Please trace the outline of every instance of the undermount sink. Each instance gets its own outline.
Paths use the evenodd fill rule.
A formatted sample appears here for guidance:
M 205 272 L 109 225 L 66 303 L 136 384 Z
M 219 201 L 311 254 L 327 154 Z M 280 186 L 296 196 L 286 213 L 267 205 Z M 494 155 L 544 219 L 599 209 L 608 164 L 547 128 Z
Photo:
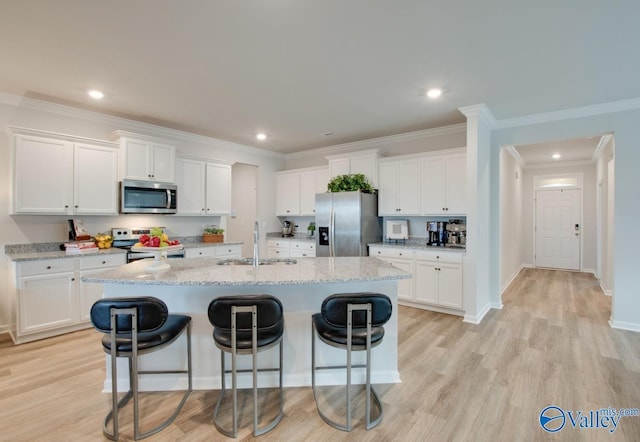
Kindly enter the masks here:
M 297 264 L 297 260 L 289 258 L 264 258 L 259 260 L 259 265 L 286 265 Z M 253 265 L 253 258 L 240 258 L 238 259 L 225 259 L 218 261 L 217 265 Z

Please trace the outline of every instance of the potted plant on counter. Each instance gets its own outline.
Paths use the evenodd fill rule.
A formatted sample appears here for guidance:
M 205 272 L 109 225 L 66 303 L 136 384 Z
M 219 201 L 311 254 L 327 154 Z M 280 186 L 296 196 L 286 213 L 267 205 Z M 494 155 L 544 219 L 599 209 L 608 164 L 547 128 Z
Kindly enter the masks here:
M 224 241 L 224 229 L 218 227 L 214 225 L 205 228 L 202 236 L 203 242 L 208 243 L 216 243 Z
M 349 174 L 347 175 L 339 175 L 330 180 L 327 187 L 328 192 L 340 192 L 359 191 L 373 194 L 377 192 L 368 181 L 364 174 Z

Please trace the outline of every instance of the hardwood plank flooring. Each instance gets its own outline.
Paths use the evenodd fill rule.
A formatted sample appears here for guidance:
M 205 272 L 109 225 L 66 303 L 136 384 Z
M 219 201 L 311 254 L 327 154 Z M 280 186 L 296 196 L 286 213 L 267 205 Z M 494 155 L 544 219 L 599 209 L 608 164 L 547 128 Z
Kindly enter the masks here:
M 384 406 L 385 418 L 377 428 L 365 431 L 362 388 L 355 388 L 354 430 L 347 434 L 327 426 L 318 416 L 310 388 L 288 388 L 285 393 L 285 417 L 275 429 L 258 439 L 266 441 L 538 441 L 547 440 L 640 441 L 640 417 L 622 417 L 616 430 L 573 428 L 568 424 L 556 434 L 545 433 L 538 423 L 541 409 L 552 404 L 567 410 L 586 412 L 606 407 L 640 408 L 640 334 L 611 329 L 608 324 L 612 300 L 601 293 L 596 280 L 590 274 L 525 268 L 503 296 L 504 309 L 491 311 L 480 325 L 465 324 L 459 317 L 403 307 L 399 308 L 399 362 L 402 384 L 376 386 Z M 109 395 L 100 393 L 106 370 L 98 332 L 87 330 L 14 347 L 7 335 L 0 335 L 0 441 L 104 441 L 100 427 L 109 405 Z M 149 441 L 196 441 L 227 440 L 212 426 L 212 413 L 219 391 L 195 391 L 174 423 Z M 180 392 L 167 394 L 145 393 L 142 403 L 143 426 L 160 420 L 179 399 Z M 336 415 L 344 411 L 343 387 L 324 387 L 319 396 Z M 240 394 L 242 410 L 238 440 L 252 440 L 250 395 Z M 130 409 L 121 414 L 122 440 L 133 440 Z M 268 421 L 276 409 L 267 405 L 261 419 Z M 262 395 L 261 402 L 275 398 L 272 390 Z

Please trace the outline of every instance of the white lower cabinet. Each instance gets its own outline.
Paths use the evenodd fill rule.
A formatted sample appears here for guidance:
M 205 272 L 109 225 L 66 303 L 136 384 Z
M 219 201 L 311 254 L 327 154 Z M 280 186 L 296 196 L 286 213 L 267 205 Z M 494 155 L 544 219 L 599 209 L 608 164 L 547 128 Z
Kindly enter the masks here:
M 462 255 L 457 253 L 416 251 L 416 271 L 415 275 L 416 287 L 416 301 L 428 303 L 443 307 L 457 309 L 462 309 L 462 284 L 463 272 Z
M 14 263 L 15 284 L 13 288 L 13 310 L 12 331 L 13 338 L 18 344 L 57 335 L 91 326 L 89 322 L 89 312 L 93 303 L 102 296 L 102 288 L 101 284 L 83 283 L 80 279 L 83 275 L 100 271 L 110 267 L 118 266 L 126 262 L 126 254 L 116 254 L 69 258 L 64 258 L 28 261 Z
M 268 246 L 268 257 L 271 258 L 307 257 L 315 257 L 315 242 L 284 239 L 280 239 L 276 240 L 268 240 L 267 244 Z
M 221 245 L 211 246 L 195 247 L 185 248 L 185 258 L 202 257 L 214 257 L 237 258 L 241 258 L 241 244 L 235 244 L 231 245 L 219 244 Z
M 290 240 L 290 257 L 315 257 L 315 242 L 305 241 L 300 241 Z
M 438 251 L 427 251 L 405 248 L 378 246 L 371 246 L 370 251 L 370 256 L 375 256 L 401 269 L 411 273 L 414 277 L 410 279 L 398 281 L 398 298 L 401 303 L 410 306 L 455 314 L 463 314 L 462 298 L 463 294 L 463 254 L 446 250 Z

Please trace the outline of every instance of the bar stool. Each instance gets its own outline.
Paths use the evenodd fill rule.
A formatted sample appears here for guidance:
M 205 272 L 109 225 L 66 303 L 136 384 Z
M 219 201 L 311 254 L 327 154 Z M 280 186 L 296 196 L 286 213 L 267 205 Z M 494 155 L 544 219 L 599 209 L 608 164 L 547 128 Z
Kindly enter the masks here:
M 103 349 L 111 358 L 112 407 L 104 421 L 103 432 L 106 437 L 112 440 L 118 440 L 119 432 L 118 419 L 119 409 L 123 407 L 133 398 L 133 407 L 134 439 L 139 440 L 157 433 L 172 423 L 179 413 L 192 390 L 191 339 L 191 317 L 183 315 L 169 314 L 165 303 L 154 297 L 137 297 L 133 298 L 105 298 L 94 303 L 89 314 L 93 325 L 99 331 L 106 334 L 102 340 Z M 173 414 L 157 426 L 145 432 L 141 432 L 138 405 L 139 400 L 138 385 L 139 375 L 148 374 L 170 374 L 187 373 L 188 377 L 188 387 Z M 187 335 L 187 370 L 174 370 L 144 371 L 138 370 L 138 356 L 160 350 L 175 341 L 186 329 Z M 129 362 L 129 391 L 118 401 L 116 357 L 127 357 Z M 113 420 L 113 432 L 108 432 L 108 422 Z
M 390 319 L 392 311 L 392 303 L 386 295 L 375 293 L 344 293 L 329 296 L 322 303 L 321 312 L 312 315 L 312 389 L 318 412 L 322 419 L 334 428 L 344 431 L 351 431 L 351 374 L 352 368 L 366 368 L 366 430 L 371 429 L 381 422 L 383 415 L 383 409 L 377 394 L 371 384 L 371 350 L 382 342 L 384 335 L 383 325 Z M 319 408 L 316 391 L 316 370 L 345 369 L 347 377 L 346 390 L 346 425 L 336 422 L 325 415 Z M 315 355 L 316 335 L 327 345 L 347 350 L 347 364 L 343 366 L 336 366 L 316 367 Z M 366 351 L 366 365 L 351 365 L 351 351 Z M 371 421 L 371 396 L 379 412 L 378 417 Z
M 224 296 L 214 299 L 208 307 L 208 318 L 213 327 L 213 337 L 215 344 L 221 351 L 221 391 L 214 412 L 214 424 L 221 433 L 230 437 L 237 437 L 238 427 L 237 392 L 237 372 L 253 372 L 253 435 L 258 436 L 271 430 L 279 423 L 283 415 L 283 377 L 282 372 L 283 356 L 282 341 L 284 329 L 283 307 L 280 301 L 271 295 L 239 295 L 237 296 Z M 262 428 L 258 428 L 258 397 L 257 372 L 279 371 L 279 412 L 273 421 Z M 232 376 L 232 399 L 233 409 L 231 430 L 223 428 L 218 422 L 218 415 L 226 390 L 225 377 L 229 372 Z M 257 354 L 279 344 L 279 368 L 257 368 Z M 252 355 L 252 368 L 240 370 L 236 366 L 237 355 L 248 355 Z M 231 371 L 225 368 L 225 353 L 231 353 L 232 363 Z

